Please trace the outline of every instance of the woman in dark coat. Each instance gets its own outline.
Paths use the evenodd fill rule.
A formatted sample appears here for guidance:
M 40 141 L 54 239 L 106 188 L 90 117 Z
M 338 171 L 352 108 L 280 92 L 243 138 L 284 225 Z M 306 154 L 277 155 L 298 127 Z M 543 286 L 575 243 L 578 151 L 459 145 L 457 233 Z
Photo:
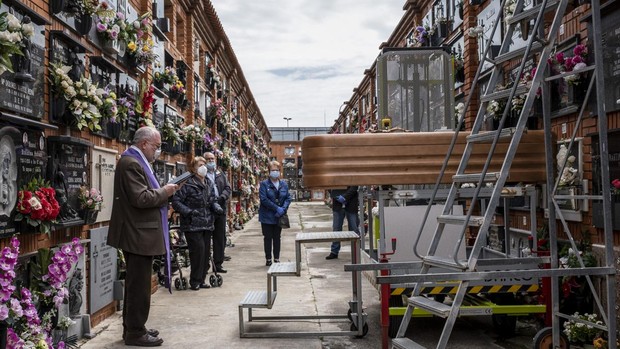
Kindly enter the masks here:
M 264 248 L 267 266 L 272 265 L 272 247 L 273 249 L 273 261 L 279 264 L 280 252 L 281 232 L 282 228 L 279 225 L 279 218 L 286 213 L 291 201 L 287 183 L 279 179 L 280 175 L 280 163 L 272 160 L 269 164 L 269 179 L 265 180 L 260 183 L 259 196 L 260 200 L 259 215 L 259 220 L 264 238 Z
M 202 288 L 210 288 L 209 284 L 205 282 L 210 263 L 210 256 L 211 240 L 214 227 L 214 213 L 222 210 L 218 203 L 213 189 L 209 187 L 208 181 L 205 179 L 207 171 L 205 164 L 206 160 L 202 157 L 196 157 L 190 162 L 189 169 L 194 176 L 187 181 L 173 197 L 172 206 L 180 215 L 180 229 L 184 233 L 188 246 L 191 267 L 190 278 L 190 289 L 195 290 Z

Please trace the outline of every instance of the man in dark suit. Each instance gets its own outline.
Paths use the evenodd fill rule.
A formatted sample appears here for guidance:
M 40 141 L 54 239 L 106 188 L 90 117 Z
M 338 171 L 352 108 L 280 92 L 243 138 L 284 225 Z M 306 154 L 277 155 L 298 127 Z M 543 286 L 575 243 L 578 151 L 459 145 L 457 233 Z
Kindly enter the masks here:
M 151 279 L 153 256 L 160 255 L 169 255 L 168 227 L 167 222 L 168 199 L 180 188 L 175 184 L 168 184 L 160 188 L 150 164 L 158 157 L 161 151 L 161 138 L 159 132 L 151 127 L 142 127 L 136 131 L 132 146 L 123 153 L 117 164 L 114 180 L 114 197 L 107 244 L 123 251 L 126 263 L 126 275 L 124 292 L 123 323 L 123 338 L 126 345 L 141 346 L 158 346 L 164 343 L 157 330 L 147 330 L 145 326 L 150 311 L 151 291 Z
M 223 212 L 220 214 L 215 214 L 213 238 L 213 260 L 216 266 L 213 266 L 218 273 L 225 273 L 228 271 L 222 267 L 224 260 L 224 254 L 226 243 L 226 235 L 227 215 L 228 203 L 231 193 L 231 188 L 225 173 L 217 169 L 215 155 L 211 152 L 204 153 L 204 157 L 207 161 L 206 165 L 208 170 L 207 175 L 208 180 L 212 183 L 214 182 L 219 205 L 223 208 Z

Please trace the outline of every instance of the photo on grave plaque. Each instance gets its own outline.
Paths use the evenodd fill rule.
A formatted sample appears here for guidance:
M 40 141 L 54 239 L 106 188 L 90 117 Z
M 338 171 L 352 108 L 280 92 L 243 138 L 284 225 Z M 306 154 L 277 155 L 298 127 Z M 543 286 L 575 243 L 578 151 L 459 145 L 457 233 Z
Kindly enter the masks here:
M 15 143 L 14 138 L 19 135 L 19 131 L 13 127 L 5 126 L 0 129 L 0 235 L 2 235 L 3 229 L 9 225 L 11 215 L 16 205 L 18 189 L 17 182 L 17 160 Z

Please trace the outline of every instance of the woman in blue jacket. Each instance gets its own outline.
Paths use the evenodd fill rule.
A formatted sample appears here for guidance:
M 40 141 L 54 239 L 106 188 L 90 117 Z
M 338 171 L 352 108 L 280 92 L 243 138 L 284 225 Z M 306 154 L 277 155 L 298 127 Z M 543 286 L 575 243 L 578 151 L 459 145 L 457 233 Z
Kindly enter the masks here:
M 272 160 L 269 164 L 269 179 L 265 180 L 260 183 L 259 195 L 260 199 L 259 216 L 259 222 L 261 222 L 262 233 L 264 237 L 264 247 L 266 262 L 266 266 L 272 265 L 272 247 L 273 249 L 273 262 L 279 263 L 280 254 L 281 234 L 282 229 L 279 225 L 279 218 L 287 212 L 291 200 L 286 181 L 280 180 L 280 163 Z

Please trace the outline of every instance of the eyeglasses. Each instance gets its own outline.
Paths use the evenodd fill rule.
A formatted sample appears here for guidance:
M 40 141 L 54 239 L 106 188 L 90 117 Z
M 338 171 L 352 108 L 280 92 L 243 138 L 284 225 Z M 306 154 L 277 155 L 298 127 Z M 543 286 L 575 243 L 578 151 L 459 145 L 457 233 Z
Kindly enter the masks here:
M 150 142 L 146 142 L 152 145 L 154 145 L 156 150 L 159 149 L 161 149 L 162 144 L 161 142 L 158 144 L 157 144 Z

